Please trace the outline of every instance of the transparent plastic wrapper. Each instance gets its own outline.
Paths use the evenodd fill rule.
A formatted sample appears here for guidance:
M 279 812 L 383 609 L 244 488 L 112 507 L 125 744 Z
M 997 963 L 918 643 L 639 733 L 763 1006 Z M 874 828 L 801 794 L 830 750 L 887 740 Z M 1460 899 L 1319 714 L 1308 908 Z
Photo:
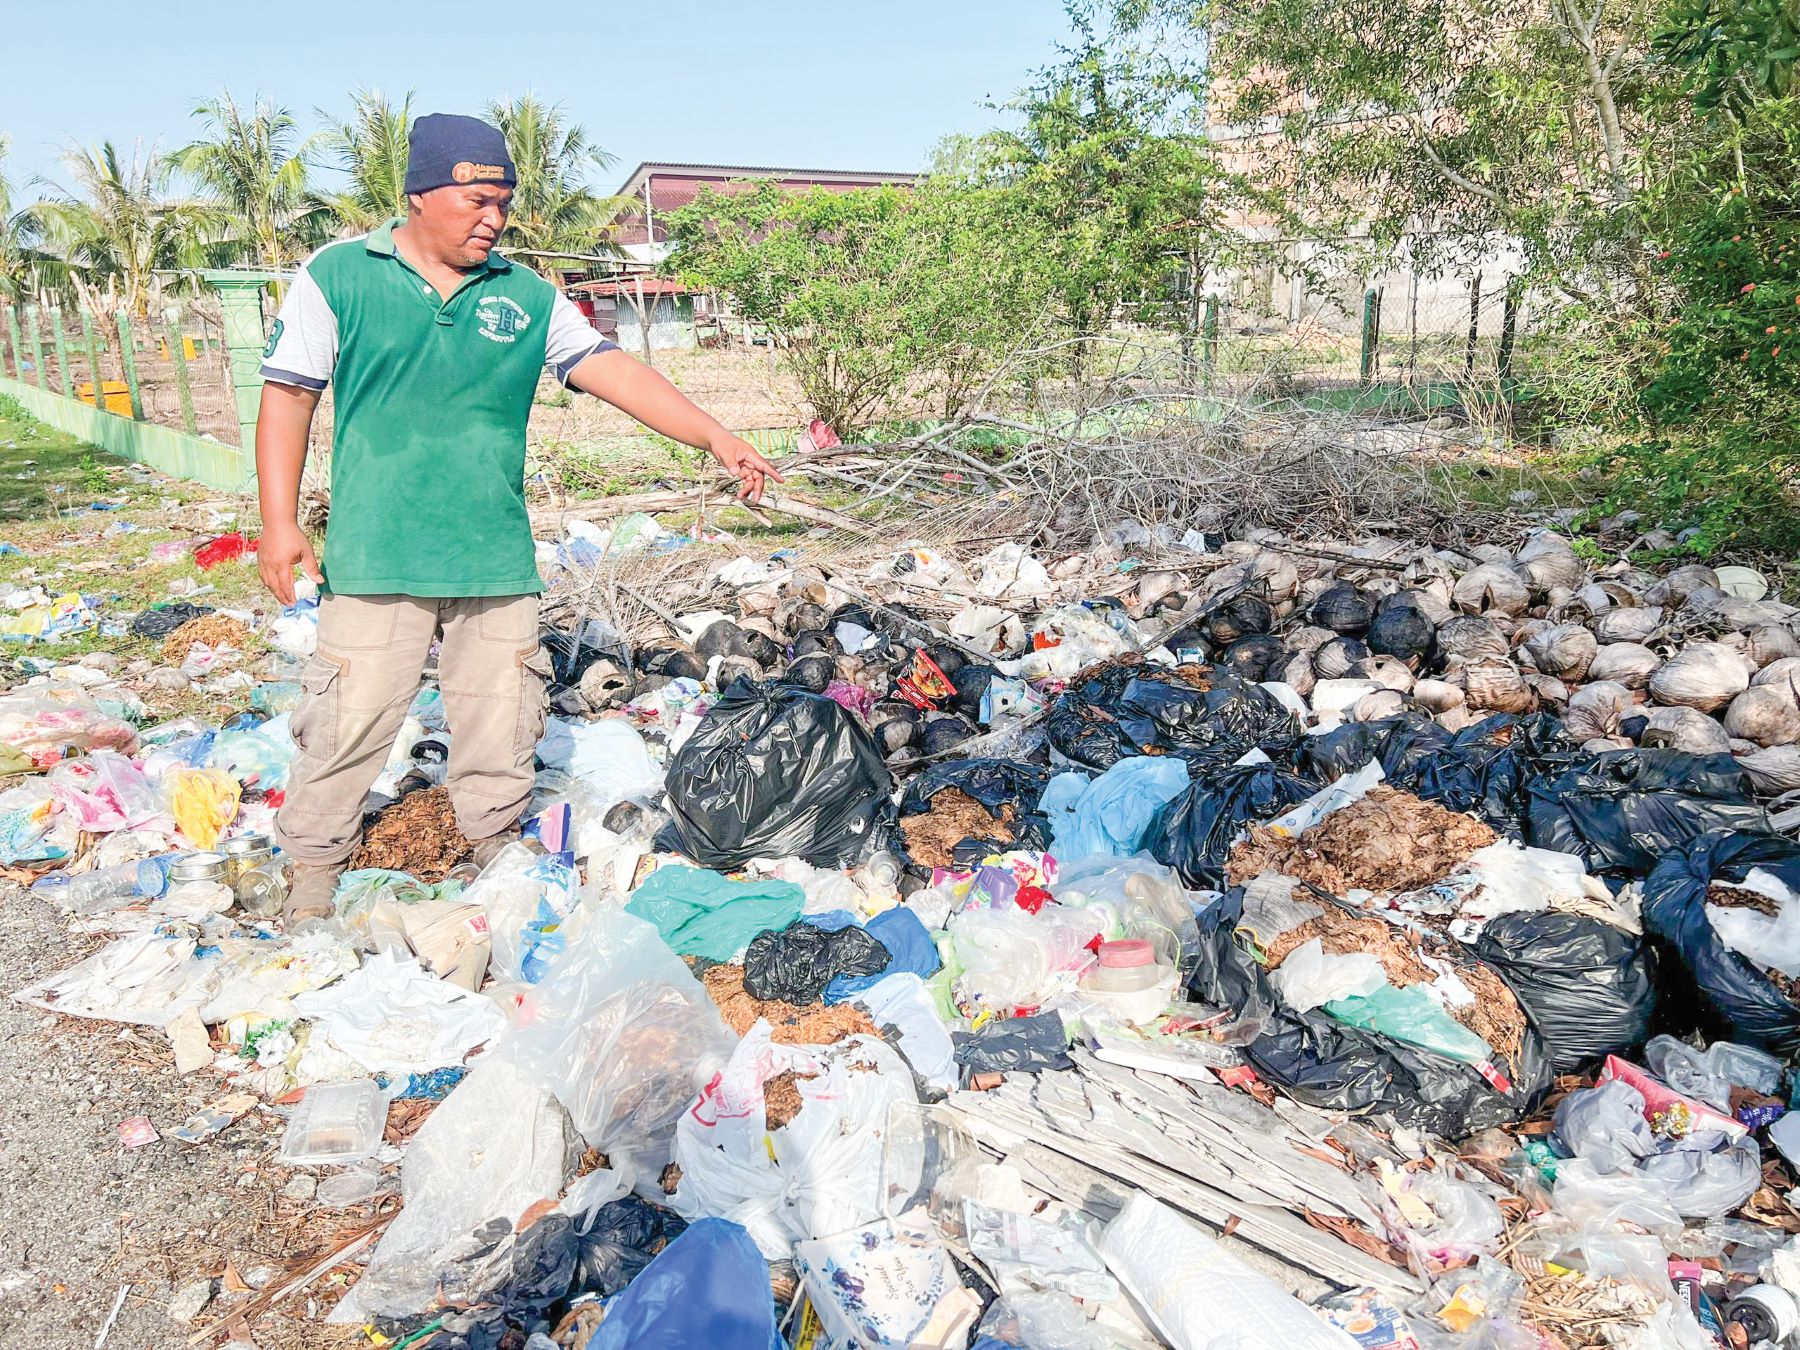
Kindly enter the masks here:
M 1042 1006 L 1062 990 L 1073 988 L 1079 971 L 1093 962 L 1086 945 L 1106 931 L 1106 917 L 1096 910 L 1047 905 L 1036 915 L 1020 908 L 967 910 L 951 919 L 949 927 L 953 949 L 963 969 L 956 982 L 963 997 L 972 1004 L 1001 1011 Z
M 137 731 L 130 723 L 107 713 L 87 694 L 69 685 L 26 686 L 0 698 L 0 742 L 19 751 L 44 768 L 69 755 L 109 748 L 128 753 L 136 746 Z
M 652 758 L 642 735 L 624 718 L 607 718 L 588 723 L 551 716 L 537 752 L 546 767 L 562 770 L 592 788 L 606 806 L 623 799 L 647 800 L 663 787 L 664 768 Z
M 1022 1290 L 997 1298 L 988 1308 L 976 1332 L 976 1344 L 992 1342 L 1022 1350 L 1113 1350 L 1115 1340 L 1090 1323 L 1082 1304 L 1072 1296 L 1054 1291 L 1035 1292 Z
M 1644 1114 L 1644 1098 L 1631 1085 L 1615 1080 L 1591 1089 L 1581 1089 L 1569 1094 L 1557 1107 L 1552 1126 L 1557 1139 L 1572 1156 L 1589 1160 L 1599 1172 L 1612 1173 L 1630 1170 L 1655 1151 L 1656 1143 Z
M 0 864 L 11 865 L 22 862 L 46 861 L 68 857 L 77 845 L 79 832 L 73 821 L 57 812 L 53 789 L 43 780 L 25 782 L 0 792 Z
M 511 1226 L 536 1202 L 559 1195 L 580 1151 L 563 1110 L 526 1069 L 496 1054 L 483 1055 L 467 1076 L 428 1117 L 408 1146 L 402 1169 L 403 1208 L 383 1235 L 363 1277 L 331 1313 L 330 1322 L 356 1324 L 375 1316 L 406 1316 L 425 1311 L 435 1303 L 442 1271 L 493 1242 L 475 1237 L 477 1230 L 497 1219 Z
M 66 760 L 54 766 L 46 776 L 60 807 L 72 817 L 83 831 L 99 834 L 137 828 L 169 830 L 173 825 L 154 786 L 128 757 L 115 751 L 100 750 L 78 759 Z
M 508 844 L 460 897 L 464 903 L 479 905 L 486 911 L 491 940 L 493 968 L 500 979 L 538 983 L 567 942 L 561 930 L 581 899 L 579 876 L 562 856 L 538 854 L 522 843 Z
M 1645 1048 L 1644 1061 L 1651 1072 L 1679 1092 L 1698 1099 L 1722 1111 L 1729 1112 L 1731 1088 L 1738 1084 L 1764 1094 L 1778 1094 L 1785 1071 L 1781 1061 L 1755 1048 L 1724 1041 L 1715 1042 L 1702 1052 L 1666 1034 L 1653 1038 Z
M 496 1052 L 511 1059 L 562 1102 L 587 1142 L 609 1156 L 615 1169 L 632 1162 L 639 1178 L 655 1177 L 668 1160 L 676 1120 L 727 1058 L 736 1042 L 701 985 L 650 924 L 610 908 L 598 914 L 535 986 L 524 991 L 512 1029 Z
M 1438 1172 L 1419 1172 L 1406 1178 L 1407 1188 L 1430 1207 L 1436 1221 L 1416 1229 L 1409 1225 L 1404 1235 L 1406 1243 L 1420 1249 L 1442 1263 L 1488 1252 L 1504 1232 L 1505 1224 L 1496 1201 L 1476 1184 Z
M 986 1157 L 953 1110 L 943 1106 L 900 1101 L 890 1106 L 881 1159 L 882 1217 L 899 1222 L 922 1209 L 945 1235 L 960 1233 L 962 1222 L 961 1206 L 964 1199 L 975 1192 Z
M 1668 1186 L 1634 1172 L 1603 1174 L 1589 1160 L 1577 1158 L 1559 1164 L 1553 1192 L 1555 1213 L 1577 1228 L 1610 1228 L 1623 1221 L 1670 1239 L 1680 1232 L 1683 1220 L 1671 1200 Z
M 1644 1160 L 1638 1168 L 1639 1174 L 1664 1186 L 1672 1206 L 1686 1218 L 1717 1218 L 1738 1208 L 1763 1184 L 1759 1148 L 1753 1138 L 1726 1143 L 1717 1132 L 1698 1131 L 1675 1143 L 1672 1147 Z
M 162 781 L 163 794 L 169 811 L 182 835 L 199 849 L 212 850 L 220 836 L 237 814 L 242 788 L 238 781 L 222 769 L 177 769 L 169 772 Z
M 243 783 L 252 783 L 263 790 L 277 790 L 286 786 L 291 761 L 297 750 L 288 729 L 289 717 L 284 712 L 253 727 L 235 731 L 221 731 L 213 745 L 209 766 L 224 770 Z
M 1271 1279 L 1254 1270 L 1208 1234 L 1144 1192 L 1136 1192 L 1100 1238 L 1099 1250 L 1111 1271 L 1130 1292 L 1166 1340 L 1178 1350 L 1266 1350 L 1275 1345 L 1285 1350 L 1355 1350 L 1356 1341 L 1326 1322 Z

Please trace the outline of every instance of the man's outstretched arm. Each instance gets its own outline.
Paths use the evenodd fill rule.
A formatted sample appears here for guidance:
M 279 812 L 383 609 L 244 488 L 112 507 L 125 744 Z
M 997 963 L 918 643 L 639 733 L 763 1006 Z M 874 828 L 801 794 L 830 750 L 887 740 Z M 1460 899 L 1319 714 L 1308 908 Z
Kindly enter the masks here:
M 725 469 L 740 480 L 739 498 L 752 502 L 761 500 L 766 480 L 784 481 L 767 459 L 692 402 L 656 370 L 619 350 L 610 348 L 585 357 L 566 375 L 567 384 L 604 400 L 662 435 L 713 454 Z

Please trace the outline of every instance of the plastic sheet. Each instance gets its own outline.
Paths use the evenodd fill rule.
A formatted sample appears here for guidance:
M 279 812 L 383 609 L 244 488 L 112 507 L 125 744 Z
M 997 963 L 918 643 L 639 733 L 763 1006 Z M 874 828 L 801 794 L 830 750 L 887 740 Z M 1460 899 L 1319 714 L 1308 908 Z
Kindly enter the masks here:
M 1188 1350 L 1265 1350 L 1273 1345 L 1288 1350 L 1354 1350 L 1355 1342 L 1345 1333 L 1328 1324 L 1271 1279 L 1255 1271 L 1209 1235 L 1146 1193 L 1134 1192 L 1120 1214 L 1106 1229 L 1099 1244 L 1102 1257 L 1170 1344 Z
M 284 713 L 250 728 L 234 731 L 222 731 L 214 742 L 209 763 L 211 767 L 222 769 L 241 781 L 267 791 L 280 789 L 286 786 L 291 761 L 297 749 L 288 729 L 289 717 Z
M 1655 989 L 1645 940 L 1604 922 L 1575 913 L 1552 912 L 1506 914 L 1487 924 L 1473 946 L 1474 953 L 1501 974 L 1541 1031 L 1556 1074 L 1573 1073 L 1594 1066 L 1610 1053 L 1630 1057 L 1647 1037 L 1655 1009 Z
M 1644 1062 L 1650 1071 L 1676 1091 L 1699 1100 L 1729 1115 L 1733 1085 L 1741 1085 L 1770 1096 L 1779 1093 L 1785 1070 L 1781 1061 L 1760 1051 L 1726 1041 L 1715 1042 L 1702 1051 L 1665 1034 L 1652 1039 L 1645 1048 Z
M 876 746 L 854 716 L 832 700 L 782 683 L 758 685 L 742 678 L 731 685 L 671 761 L 667 777 L 671 818 L 667 846 L 706 866 L 730 870 L 756 857 L 798 856 L 819 866 L 851 863 L 868 846 L 876 819 L 891 789 L 891 778 Z
M 1722 943 L 1706 914 L 1707 887 L 1714 881 L 1741 882 L 1751 869 L 1765 869 L 1791 888 L 1800 884 L 1800 845 L 1774 834 L 1713 832 L 1668 851 L 1645 881 L 1642 909 L 1646 930 L 1672 947 L 1675 960 L 1664 964 L 1664 991 L 1678 1019 L 1698 1022 L 1710 1039 L 1733 1040 L 1789 1058 L 1800 1050 L 1800 1010 L 1751 962 Z
M 1559 1103 L 1552 1124 L 1558 1140 L 1571 1156 L 1589 1160 L 1600 1173 L 1627 1172 L 1655 1151 L 1656 1142 L 1644 1113 L 1643 1095 L 1628 1084 L 1614 1080 L 1590 1089 L 1578 1089 Z
M 296 1013 L 313 1020 L 336 1047 L 372 1073 L 407 1075 L 461 1064 L 471 1051 L 491 1042 L 505 1026 L 505 1017 L 494 1000 L 455 987 L 425 971 L 416 961 L 378 952 L 352 973 L 327 988 L 299 995 L 293 1001 Z
M 546 767 L 563 771 L 593 787 L 603 807 L 621 800 L 649 800 L 663 785 L 663 769 L 652 757 L 642 735 L 629 722 L 619 717 L 586 722 L 550 717 L 536 753 Z

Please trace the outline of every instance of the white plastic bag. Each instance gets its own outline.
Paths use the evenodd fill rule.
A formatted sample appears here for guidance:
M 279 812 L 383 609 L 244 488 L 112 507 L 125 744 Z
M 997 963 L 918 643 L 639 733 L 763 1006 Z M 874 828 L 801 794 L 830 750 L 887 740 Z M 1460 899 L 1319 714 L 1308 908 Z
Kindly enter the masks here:
M 1294 949 L 1270 977 L 1270 981 L 1285 1003 L 1297 1013 L 1303 1013 L 1333 1001 L 1372 994 L 1388 981 L 1380 960 L 1365 952 L 1328 954 L 1323 951 L 1322 939 L 1315 938 Z

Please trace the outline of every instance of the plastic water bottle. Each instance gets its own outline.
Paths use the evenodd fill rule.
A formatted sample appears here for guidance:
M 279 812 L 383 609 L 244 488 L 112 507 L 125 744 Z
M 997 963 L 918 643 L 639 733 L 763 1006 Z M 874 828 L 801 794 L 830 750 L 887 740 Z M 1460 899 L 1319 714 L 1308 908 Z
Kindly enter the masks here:
M 66 899 L 71 906 L 83 909 L 112 902 L 134 899 L 145 893 L 140 886 L 140 862 L 133 861 L 95 870 L 70 878 Z

